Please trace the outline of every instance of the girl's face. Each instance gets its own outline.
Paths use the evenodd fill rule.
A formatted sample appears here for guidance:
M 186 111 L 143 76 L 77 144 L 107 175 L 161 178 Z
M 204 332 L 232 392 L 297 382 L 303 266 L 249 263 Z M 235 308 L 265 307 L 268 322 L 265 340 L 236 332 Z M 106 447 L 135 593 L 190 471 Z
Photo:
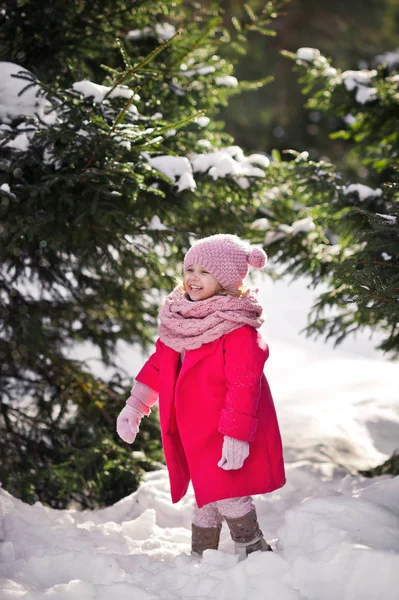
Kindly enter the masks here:
M 203 300 L 211 297 L 219 292 L 223 289 L 217 280 L 203 267 L 197 264 L 193 264 L 186 269 L 184 275 L 184 287 L 190 298 L 193 301 Z

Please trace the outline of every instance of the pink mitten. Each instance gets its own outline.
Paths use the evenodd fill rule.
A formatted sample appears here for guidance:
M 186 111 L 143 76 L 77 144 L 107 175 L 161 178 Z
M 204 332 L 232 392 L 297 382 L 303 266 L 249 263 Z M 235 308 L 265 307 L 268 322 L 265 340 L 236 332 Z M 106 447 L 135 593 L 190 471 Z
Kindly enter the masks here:
M 144 384 L 137 382 L 133 388 L 124 408 L 122 410 L 117 418 L 117 432 L 122 440 L 128 443 L 133 443 L 139 430 L 140 421 L 143 416 L 150 414 L 150 409 L 156 402 L 158 395 L 156 392 Z
M 128 443 L 133 443 L 139 430 L 139 426 L 141 419 L 144 415 L 144 413 L 128 404 L 126 404 L 119 415 L 117 419 L 117 432 L 120 437 L 124 441 Z
M 249 443 L 245 441 L 239 440 L 228 436 L 224 436 L 222 451 L 222 456 L 218 464 L 219 467 L 225 470 L 235 470 L 240 469 L 243 465 L 245 460 L 249 455 Z

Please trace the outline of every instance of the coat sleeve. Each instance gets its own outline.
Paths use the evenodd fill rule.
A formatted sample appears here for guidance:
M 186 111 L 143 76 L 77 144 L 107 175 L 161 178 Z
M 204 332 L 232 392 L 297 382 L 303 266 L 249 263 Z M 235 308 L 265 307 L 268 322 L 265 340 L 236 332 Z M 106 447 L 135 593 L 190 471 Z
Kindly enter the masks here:
M 136 377 L 136 381 L 144 384 L 156 392 L 160 391 L 159 390 L 159 379 L 161 358 L 163 347 L 163 343 L 158 339 L 155 346 L 155 351 L 148 359 Z
M 254 328 L 245 326 L 226 335 L 224 342 L 224 357 L 226 386 L 227 390 L 218 425 L 218 431 L 223 434 L 241 440 L 250 442 L 254 440 L 257 426 L 257 412 L 261 390 L 264 364 L 268 356 L 268 347 Z

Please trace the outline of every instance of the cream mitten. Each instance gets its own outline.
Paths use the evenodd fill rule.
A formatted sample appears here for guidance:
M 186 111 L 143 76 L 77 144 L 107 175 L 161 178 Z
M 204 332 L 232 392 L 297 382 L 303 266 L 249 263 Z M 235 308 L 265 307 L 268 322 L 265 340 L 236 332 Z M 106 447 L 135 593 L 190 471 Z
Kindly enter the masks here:
M 249 455 L 249 443 L 245 441 L 239 440 L 225 435 L 224 437 L 222 449 L 222 456 L 218 464 L 219 467 L 225 470 L 235 470 L 239 469 L 243 466 L 244 462 Z

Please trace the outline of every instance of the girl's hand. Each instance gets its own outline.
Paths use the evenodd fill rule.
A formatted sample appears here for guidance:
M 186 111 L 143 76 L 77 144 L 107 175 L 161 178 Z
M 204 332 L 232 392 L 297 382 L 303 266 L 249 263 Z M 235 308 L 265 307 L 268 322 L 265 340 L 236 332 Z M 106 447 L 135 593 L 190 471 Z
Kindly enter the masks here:
M 219 467 L 225 470 L 238 470 L 243 466 L 244 462 L 249 455 L 249 442 L 239 440 L 228 436 L 224 436 L 222 451 L 222 456 L 218 464 Z
M 126 404 L 120 413 L 117 419 L 117 432 L 120 437 L 124 441 L 128 443 L 133 443 L 139 430 L 139 426 L 141 419 L 144 415 L 144 413 L 136 408 Z

